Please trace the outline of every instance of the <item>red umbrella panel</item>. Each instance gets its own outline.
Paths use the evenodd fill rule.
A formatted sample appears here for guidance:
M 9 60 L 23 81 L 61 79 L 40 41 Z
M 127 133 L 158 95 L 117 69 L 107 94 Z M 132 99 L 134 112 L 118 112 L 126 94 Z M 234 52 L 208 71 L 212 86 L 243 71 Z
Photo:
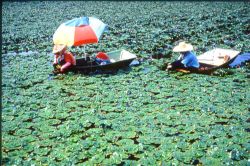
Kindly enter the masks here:
M 96 18 L 92 17 L 80 17 L 82 18 L 78 18 L 71 20 L 70 20 L 60 25 L 53 35 L 53 40 L 54 44 L 64 44 L 68 46 L 77 46 L 94 43 L 98 43 L 99 39 L 104 31 L 107 29 L 107 25 L 105 24 L 100 20 Z

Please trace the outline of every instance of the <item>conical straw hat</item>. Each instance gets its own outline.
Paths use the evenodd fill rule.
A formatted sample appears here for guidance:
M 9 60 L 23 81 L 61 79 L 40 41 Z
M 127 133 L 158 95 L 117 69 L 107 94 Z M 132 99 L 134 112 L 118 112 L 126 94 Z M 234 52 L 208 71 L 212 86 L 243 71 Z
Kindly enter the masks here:
M 53 51 L 54 54 L 59 52 L 63 50 L 65 47 L 66 49 L 66 45 L 58 44 L 59 45 L 54 45 L 52 53 Z
M 173 52 L 181 52 L 192 51 L 193 50 L 193 46 L 190 44 L 184 42 L 180 42 L 178 45 L 173 48 Z

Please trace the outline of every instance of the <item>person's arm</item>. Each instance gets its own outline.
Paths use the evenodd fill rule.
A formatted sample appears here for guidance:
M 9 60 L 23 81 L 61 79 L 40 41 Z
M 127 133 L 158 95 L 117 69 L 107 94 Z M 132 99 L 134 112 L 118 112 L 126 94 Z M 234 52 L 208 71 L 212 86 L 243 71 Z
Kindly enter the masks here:
M 71 63 L 70 62 L 66 62 L 60 69 L 61 72 L 63 73 L 67 68 L 71 66 Z
M 179 55 L 178 60 L 182 60 L 184 57 L 183 53 L 182 55 L 181 53 L 180 56 Z
M 182 58 L 181 54 L 178 58 L 178 60 L 181 60 L 181 56 Z
M 76 60 L 73 54 L 69 52 L 69 58 L 70 56 L 69 61 L 70 61 L 72 65 L 76 65 Z
M 54 55 L 54 59 L 53 64 L 57 64 L 57 55 Z

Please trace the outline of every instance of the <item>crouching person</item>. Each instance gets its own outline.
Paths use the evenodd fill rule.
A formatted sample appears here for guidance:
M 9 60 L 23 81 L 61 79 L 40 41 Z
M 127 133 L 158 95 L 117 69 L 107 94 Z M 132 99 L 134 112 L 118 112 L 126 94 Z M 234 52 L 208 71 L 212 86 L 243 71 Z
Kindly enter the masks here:
M 103 65 L 111 63 L 109 56 L 105 53 L 103 52 L 98 52 L 95 58 L 95 62 L 99 65 Z
M 193 52 L 190 52 L 193 50 L 193 46 L 190 44 L 184 42 L 180 42 L 177 46 L 174 47 L 173 52 L 179 52 L 181 54 L 178 59 L 178 60 L 168 65 L 167 68 L 168 70 L 181 69 L 197 70 L 199 67 L 200 66 L 198 60 L 196 56 Z
M 64 73 L 68 71 L 72 66 L 76 65 L 76 61 L 74 56 L 73 55 L 73 54 L 68 51 L 67 50 L 67 46 L 65 45 L 55 45 L 53 49 L 54 59 L 53 65 L 55 69 L 59 71 L 59 73 Z

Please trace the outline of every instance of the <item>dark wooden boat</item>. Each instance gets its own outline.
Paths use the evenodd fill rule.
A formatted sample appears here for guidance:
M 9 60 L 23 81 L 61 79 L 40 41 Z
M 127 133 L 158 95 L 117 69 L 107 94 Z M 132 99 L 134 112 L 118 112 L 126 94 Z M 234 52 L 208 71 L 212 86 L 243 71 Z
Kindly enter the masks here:
M 215 49 L 208 51 L 204 53 L 197 57 L 198 60 L 200 65 L 199 69 L 195 70 L 189 70 L 185 68 L 183 69 L 175 69 L 178 71 L 186 73 L 191 73 L 189 72 L 204 74 L 210 74 L 216 70 L 217 69 L 226 67 L 231 63 L 232 63 L 235 58 L 239 55 L 240 52 L 238 51 L 227 49 L 215 48 Z
M 114 51 L 106 53 L 109 56 L 110 60 L 111 63 L 102 65 L 98 64 L 92 59 L 88 57 L 89 58 L 84 58 L 76 59 L 76 66 L 73 67 L 69 70 L 75 72 L 80 72 L 87 73 L 99 71 L 113 71 L 126 67 L 128 67 L 133 60 L 137 58 L 137 56 L 125 50 L 116 50 L 118 51 Z

